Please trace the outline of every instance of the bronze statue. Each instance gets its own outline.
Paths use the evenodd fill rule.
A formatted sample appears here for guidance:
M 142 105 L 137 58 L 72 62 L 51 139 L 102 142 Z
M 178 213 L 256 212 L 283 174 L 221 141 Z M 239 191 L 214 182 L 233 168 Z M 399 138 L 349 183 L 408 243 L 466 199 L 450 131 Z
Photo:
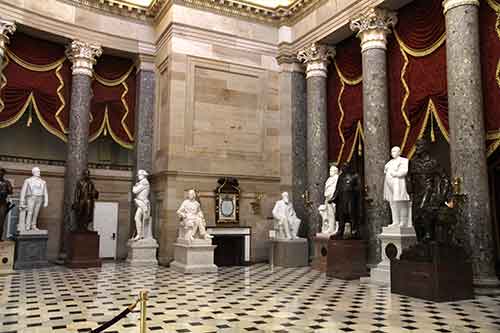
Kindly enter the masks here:
M 77 231 L 88 231 L 88 225 L 93 222 L 93 218 L 95 201 L 98 197 L 99 193 L 95 188 L 94 184 L 90 178 L 90 173 L 87 169 L 82 172 L 82 178 L 78 182 L 76 186 L 74 201 L 72 207 L 75 211 L 76 220 L 77 226 Z
M 436 240 L 436 226 L 441 210 L 447 208 L 446 204 L 451 198 L 451 183 L 443 168 L 441 168 L 437 160 L 430 156 L 429 149 L 429 143 L 424 139 L 419 139 L 416 144 L 416 148 L 415 155 L 409 164 L 408 181 L 407 187 L 412 201 L 412 208 L 413 222 L 418 242 L 426 242 Z
M 4 178 L 6 170 L 2 168 L 0 170 L 0 241 L 2 236 L 4 228 L 4 223 L 8 213 L 10 209 L 12 209 L 14 205 L 7 200 L 9 195 L 11 195 L 13 192 L 12 186 L 10 182 Z
M 336 203 L 335 219 L 339 222 L 338 232 L 331 236 L 334 239 L 345 239 L 349 238 L 354 239 L 360 239 L 360 225 L 362 208 L 361 181 L 360 177 L 353 169 L 351 163 L 346 163 L 342 168 L 342 172 L 339 177 L 335 191 L 332 198 L 328 203 Z M 344 236 L 345 224 L 349 222 L 351 226 L 351 236 L 345 235 Z

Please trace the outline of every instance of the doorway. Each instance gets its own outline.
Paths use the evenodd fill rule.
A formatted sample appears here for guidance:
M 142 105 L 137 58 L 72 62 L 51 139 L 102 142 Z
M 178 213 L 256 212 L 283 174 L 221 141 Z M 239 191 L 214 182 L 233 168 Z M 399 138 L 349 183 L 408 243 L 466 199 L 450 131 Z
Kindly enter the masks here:
M 94 231 L 97 231 L 100 237 L 99 248 L 99 254 L 100 258 L 111 259 L 116 259 L 117 238 L 118 226 L 118 212 L 119 206 L 117 202 L 95 202 L 94 219 Z

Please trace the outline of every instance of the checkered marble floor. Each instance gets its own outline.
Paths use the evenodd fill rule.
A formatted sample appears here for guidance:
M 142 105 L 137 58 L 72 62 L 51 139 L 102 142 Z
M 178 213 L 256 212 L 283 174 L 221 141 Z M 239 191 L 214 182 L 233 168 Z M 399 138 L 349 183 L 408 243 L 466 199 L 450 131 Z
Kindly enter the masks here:
M 0 332 L 40 333 L 45 332 L 87 332 L 114 317 L 134 300 L 142 288 L 150 290 L 150 299 L 148 303 L 148 327 L 151 332 L 377 332 L 500 332 L 500 297 L 481 296 L 469 301 L 439 304 L 391 294 L 389 288 L 355 282 L 348 282 L 330 278 L 309 268 L 283 269 L 278 268 L 271 272 L 268 265 L 222 268 L 215 274 L 183 275 L 163 267 L 131 267 L 124 263 L 105 263 L 101 269 L 70 269 L 59 267 L 19 272 L 13 275 L 0 277 Z M 137 310 L 105 332 L 138 332 L 139 311 Z

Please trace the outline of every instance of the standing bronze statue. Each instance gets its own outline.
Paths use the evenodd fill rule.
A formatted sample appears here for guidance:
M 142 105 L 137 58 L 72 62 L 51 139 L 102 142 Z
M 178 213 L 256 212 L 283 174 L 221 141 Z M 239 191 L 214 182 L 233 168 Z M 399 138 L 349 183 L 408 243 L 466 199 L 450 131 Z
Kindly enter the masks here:
M 328 203 L 336 203 L 336 209 L 335 216 L 339 224 L 338 231 L 331 237 L 334 239 L 361 239 L 360 227 L 362 207 L 361 180 L 359 175 L 354 171 L 351 163 L 346 163 L 342 168 L 342 172 L 339 177 L 335 191 L 332 198 Z M 346 222 L 351 224 L 351 235 L 344 235 Z
M 77 183 L 75 192 L 74 201 L 72 207 L 75 211 L 75 214 L 77 226 L 77 231 L 81 232 L 88 231 L 88 225 L 93 222 L 93 218 L 95 202 L 98 198 L 99 194 L 96 189 L 94 184 L 90 178 L 90 173 L 88 169 L 87 169 L 82 172 L 82 177 Z
M 2 168 L 0 170 L 0 240 L 1 242 L 4 229 L 4 223 L 8 213 L 10 209 L 12 209 L 14 205 L 7 200 L 9 195 L 11 195 L 13 192 L 12 186 L 10 182 L 4 178 L 6 170 Z

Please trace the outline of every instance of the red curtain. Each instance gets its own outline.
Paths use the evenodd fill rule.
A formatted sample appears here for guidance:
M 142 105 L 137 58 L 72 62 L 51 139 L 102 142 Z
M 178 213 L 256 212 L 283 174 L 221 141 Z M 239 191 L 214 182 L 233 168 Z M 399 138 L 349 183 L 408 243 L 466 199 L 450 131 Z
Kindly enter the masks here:
M 493 0 L 487 0 L 480 7 L 480 35 L 482 74 L 484 105 L 487 135 L 487 151 L 489 157 L 500 145 L 500 79 L 499 75 L 500 65 L 500 28 L 496 27 L 498 12 L 500 12 L 500 2 Z
M 401 146 L 404 154 L 411 157 L 415 143 L 419 136 L 423 135 L 426 127 L 431 125 L 431 135 L 437 130 L 441 130 L 444 136 L 448 139 L 448 111 L 446 69 L 445 25 L 441 0 L 420 0 L 415 1 L 404 7 L 398 12 L 398 23 L 388 43 L 388 73 L 390 104 L 391 144 Z
M 136 79 L 135 68 L 132 60 L 105 55 L 100 58 L 95 68 L 96 78 L 92 86 L 94 95 L 92 100 L 91 109 L 92 119 L 90 125 L 90 140 L 92 141 L 103 135 L 110 135 L 114 141 L 126 148 L 132 149 L 134 138 L 134 129 L 136 89 Z
M 32 117 L 37 116 L 44 128 L 61 139 L 65 141 L 65 133 L 68 126 L 69 104 L 71 89 L 71 73 L 69 61 L 66 60 L 63 46 L 28 36 L 17 31 L 12 38 L 5 55 L 0 88 L 0 128 L 10 126 L 20 119 L 31 103 L 32 107 L 28 120 L 28 127 L 32 121 Z
M 339 164 L 351 159 L 354 153 L 361 153 L 360 146 L 363 134 L 362 127 L 362 117 L 363 113 L 362 102 L 362 65 L 360 44 L 359 39 L 354 36 L 336 45 L 336 55 L 334 63 L 329 66 L 329 70 L 327 86 L 328 134 L 329 132 L 329 161 Z

